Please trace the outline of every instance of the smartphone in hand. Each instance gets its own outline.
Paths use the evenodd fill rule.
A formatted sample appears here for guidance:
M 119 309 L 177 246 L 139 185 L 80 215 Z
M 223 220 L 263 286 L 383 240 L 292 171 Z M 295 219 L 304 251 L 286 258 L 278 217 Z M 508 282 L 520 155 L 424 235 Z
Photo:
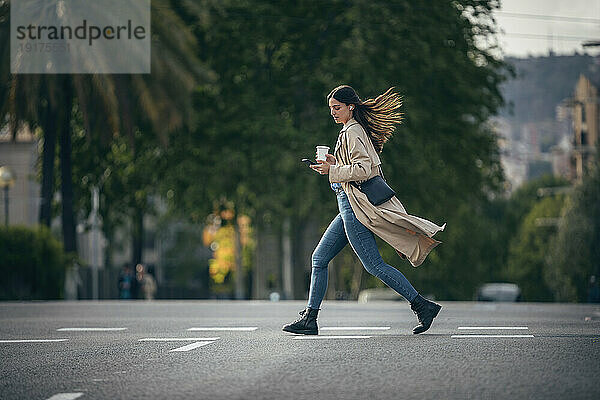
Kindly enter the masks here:
M 317 163 L 309 159 L 305 158 L 304 157 L 301 161 L 305 163 L 307 166 L 316 165 Z

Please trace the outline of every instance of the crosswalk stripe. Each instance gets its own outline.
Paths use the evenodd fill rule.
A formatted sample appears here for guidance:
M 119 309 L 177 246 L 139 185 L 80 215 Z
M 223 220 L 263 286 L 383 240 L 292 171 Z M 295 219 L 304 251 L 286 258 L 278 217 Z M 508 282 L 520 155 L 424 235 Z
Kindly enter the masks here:
M 57 342 L 61 342 L 68 341 L 68 339 L 9 339 L 11 340 L 8 339 L 4 340 L 0 340 L 0 343 L 38 343 Z
M 459 330 L 528 330 L 528 327 L 524 326 L 510 326 L 504 327 L 498 326 L 478 327 L 471 327 L 467 326 L 465 327 L 458 327 Z
M 190 331 L 254 331 L 258 329 L 258 327 L 193 327 L 186 330 Z
M 161 342 L 182 341 L 213 341 L 221 339 L 219 338 L 221 337 L 201 338 L 190 338 L 182 337 L 180 338 L 146 338 L 140 339 L 137 341 L 144 342 L 148 342 L 152 341 Z
M 471 335 L 452 335 L 451 338 L 532 338 L 535 336 L 533 335 L 481 335 L 473 334 Z
M 46 400 L 73 400 L 78 398 L 82 396 L 84 393 L 78 392 L 76 393 L 62 393 L 56 394 Z
M 123 331 L 129 329 L 127 328 L 116 328 L 94 327 L 66 327 L 64 328 L 60 328 L 56 330 L 59 331 Z
M 322 327 L 318 329 L 321 330 L 336 331 L 347 330 L 388 330 L 392 328 L 390 327 L 353 327 L 350 326 L 346 327 Z
M 168 352 L 184 352 L 192 350 L 202 346 L 204 346 L 215 342 L 213 341 L 204 341 L 200 342 L 196 342 L 180 347 L 171 350 Z
M 370 338 L 373 336 L 368 336 L 346 335 L 342 336 L 326 335 L 307 335 L 305 336 L 294 336 L 293 339 L 296 340 L 300 340 L 321 339 L 363 339 Z

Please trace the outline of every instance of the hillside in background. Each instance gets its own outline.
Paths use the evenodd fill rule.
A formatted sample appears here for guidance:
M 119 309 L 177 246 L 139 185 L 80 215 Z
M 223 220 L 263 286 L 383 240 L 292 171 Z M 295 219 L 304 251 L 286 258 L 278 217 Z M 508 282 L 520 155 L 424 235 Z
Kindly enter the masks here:
M 503 110 L 501 116 L 507 118 L 514 129 L 525 123 L 546 121 L 555 119 L 555 108 L 563 99 L 572 96 L 576 82 L 580 74 L 589 70 L 595 64 L 595 58 L 589 55 L 553 56 L 529 58 L 524 59 L 516 58 L 507 58 L 506 61 L 513 65 L 517 76 L 503 85 L 502 92 L 509 107 Z
M 557 121 L 556 114 L 557 106 L 565 99 L 573 97 L 575 86 L 581 74 L 596 74 L 600 66 L 600 59 L 587 55 L 574 54 L 570 56 L 551 55 L 542 57 L 518 58 L 505 59 L 514 69 L 515 77 L 504 84 L 500 89 L 507 105 L 500 112 L 500 121 L 498 132 L 503 138 L 501 144 L 502 162 L 506 178 L 513 190 L 529 180 L 545 175 L 559 175 L 564 177 L 568 176 L 568 160 L 560 158 L 557 154 L 553 155 L 553 149 L 559 146 L 564 151 L 568 151 L 572 133 L 572 121 L 568 118 Z

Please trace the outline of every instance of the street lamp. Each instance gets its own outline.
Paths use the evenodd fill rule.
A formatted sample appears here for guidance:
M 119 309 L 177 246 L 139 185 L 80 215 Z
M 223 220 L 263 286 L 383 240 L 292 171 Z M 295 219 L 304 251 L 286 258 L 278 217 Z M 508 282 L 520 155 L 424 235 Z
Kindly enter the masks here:
M 9 202 L 8 194 L 9 192 L 9 188 L 13 186 L 15 181 L 14 175 L 10 169 L 6 166 L 2 166 L 0 169 L 0 188 L 4 189 L 5 218 L 5 225 L 8 226 Z

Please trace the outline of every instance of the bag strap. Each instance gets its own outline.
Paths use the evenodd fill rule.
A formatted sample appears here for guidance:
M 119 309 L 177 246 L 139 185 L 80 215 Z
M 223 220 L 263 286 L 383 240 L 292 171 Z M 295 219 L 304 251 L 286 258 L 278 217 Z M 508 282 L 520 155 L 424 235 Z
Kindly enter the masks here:
M 387 182 L 383 173 L 383 171 L 381 167 L 381 164 L 378 165 L 378 166 L 380 174 L 384 180 L 385 181 Z
M 360 184 L 359 186 L 356 182 L 357 181 L 350 181 L 349 183 L 358 189 L 361 190 Z
M 378 165 L 378 166 L 380 174 L 383 180 L 387 182 L 385 179 L 381 166 L 381 164 Z M 349 183 L 354 186 L 360 190 L 361 190 L 361 186 L 354 181 L 350 181 Z
M 381 167 L 381 162 L 379 165 L 378 163 L 379 172 L 382 178 L 387 184 L 387 182 L 383 173 L 383 171 Z M 374 147 L 374 145 L 371 139 L 367 133 L 367 137 L 370 143 L 374 150 L 376 154 L 377 152 Z

